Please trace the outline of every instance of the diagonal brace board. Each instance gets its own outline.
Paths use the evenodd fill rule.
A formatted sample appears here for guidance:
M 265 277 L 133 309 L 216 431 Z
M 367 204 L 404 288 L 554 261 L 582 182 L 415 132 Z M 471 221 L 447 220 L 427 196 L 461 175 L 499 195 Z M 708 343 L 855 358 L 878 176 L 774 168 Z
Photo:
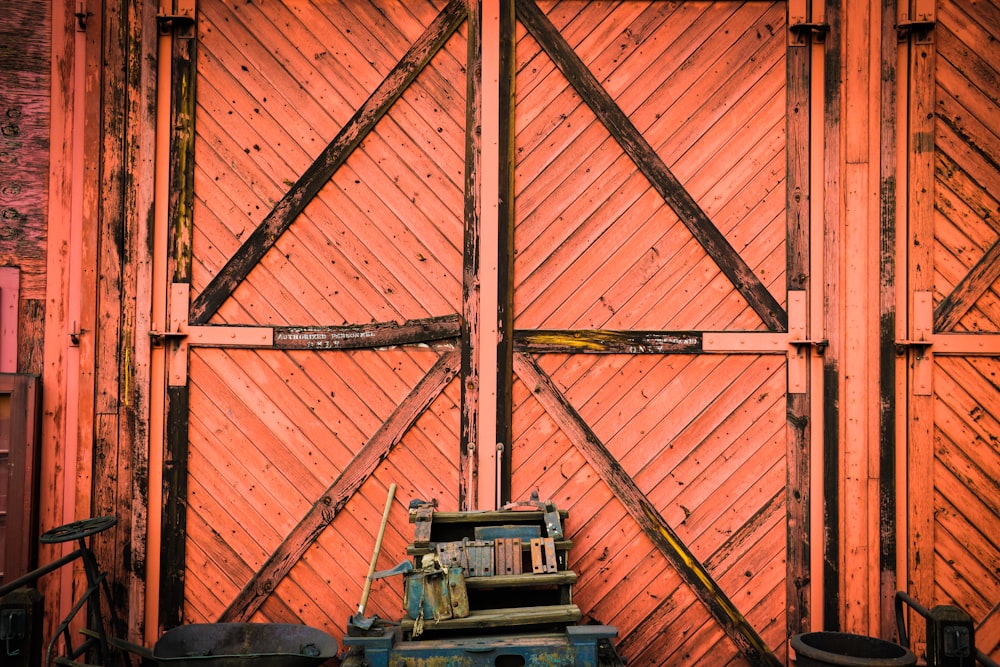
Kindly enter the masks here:
M 785 311 L 684 187 L 634 125 L 538 7 L 533 0 L 516 0 L 517 16 L 624 150 L 732 283 L 771 331 L 784 330 L 787 318 Z
M 675 567 L 677 571 L 752 665 L 775 667 L 781 664 L 775 655 L 675 532 L 662 518 L 643 493 L 536 362 L 524 354 L 516 353 L 513 360 L 515 373 L 532 391 L 538 401 L 549 413 L 556 417 L 565 433 L 595 469 L 648 537 Z
M 248 582 L 219 618 L 217 622 L 240 622 L 249 620 L 278 585 L 375 470 L 419 417 L 457 374 L 459 364 L 458 351 L 450 351 L 440 358 L 350 462 L 331 485 L 312 506 L 304 517 Z
M 466 3 L 462 0 L 452 0 L 438 16 L 331 142 L 256 228 L 222 269 L 193 301 L 190 314 L 192 324 L 204 324 L 211 318 L 328 181 L 434 56 L 467 16 Z
M 1000 279 L 1000 239 L 990 247 L 968 273 L 938 305 L 934 310 L 934 330 L 940 332 L 952 330 L 985 292 Z

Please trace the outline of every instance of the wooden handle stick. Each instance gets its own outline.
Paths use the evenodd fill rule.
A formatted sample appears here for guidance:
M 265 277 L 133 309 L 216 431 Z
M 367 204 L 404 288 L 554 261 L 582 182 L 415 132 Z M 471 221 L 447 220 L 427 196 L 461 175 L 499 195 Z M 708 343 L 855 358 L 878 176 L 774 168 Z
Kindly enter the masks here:
M 363 615 L 371 589 L 372 581 L 381 547 L 397 485 L 393 482 L 390 486 L 379 530 L 377 536 L 375 545 L 358 610 L 359 618 Z

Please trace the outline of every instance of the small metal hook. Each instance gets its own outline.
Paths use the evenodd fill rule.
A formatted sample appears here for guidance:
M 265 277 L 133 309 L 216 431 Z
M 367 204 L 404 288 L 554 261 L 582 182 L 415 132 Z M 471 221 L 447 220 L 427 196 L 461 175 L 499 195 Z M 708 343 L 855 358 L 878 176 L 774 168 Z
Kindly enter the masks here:
M 77 30 L 82 32 L 86 30 L 88 19 L 93 13 L 86 11 L 85 1 L 81 0 L 77 3 L 77 10 L 74 15 L 77 20 Z

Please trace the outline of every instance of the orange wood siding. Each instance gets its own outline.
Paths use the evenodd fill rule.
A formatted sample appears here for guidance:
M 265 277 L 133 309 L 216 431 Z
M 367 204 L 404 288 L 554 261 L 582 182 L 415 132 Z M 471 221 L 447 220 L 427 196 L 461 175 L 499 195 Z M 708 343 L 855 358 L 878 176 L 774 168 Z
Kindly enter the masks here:
M 904 588 L 926 605 L 957 604 L 975 619 L 979 649 L 1000 657 L 1000 468 L 995 436 L 1000 429 L 1000 101 L 998 0 L 890 3 L 742 0 L 504 0 L 198 1 L 194 23 L 157 21 L 158 3 L 96 0 L 77 3 L 28 0 L 0 15 L 0 103 L 0 264 L 20 267 L 18 370 L 42 375 L 42 530 L 93 514 L 115 514 L 120 524 L 95 541 L 132 640 L 151 642 L 165 627 L 200 620 L 302 621 L 340 635 L 359 598 L 388 486 L 399 485 L 379 566 L 401 561 L 411 534 L 404 505 L 412 498 L 435 499 L 449 511 L 487 503 L 494 484 L 502 502 L 538 491 L 568 511 L 575 600 L 588 620 L 614 624 L 629 664 L 775 664 L 790 661 L 787 636 L 814 626 L 892 637 L 892 591 Z M 68 571 L 44 585 L 50 619 L 66 610 L 79 577 Z M 402 588 L 393 580 L 375 583 L 368 612 L 398 618 Z M 156 91 L 163 94 L 160 143 L 153 146 Z M 922 621 L 910 618 L 917 650 L 924 648 Z
M 945 356 L 942 350 L 935 354 L 934 389 L 933 464 L 927 468 L 933 483 L 933 588 L 930 596 L 936 604 L 954 604 L 965 610 L 989 632 L 996 633 L 995 611 L 1000 600 L 1000 536 L 1000 455 L 996 435 L 1000 430 L 995 409 L 1000 403 L 1000 360 L 995 356 L 978 356 L 980 344 L 1000 349 L 1000 201 L 1000 132 L 996 120 L 1000 115 L 1000 94 L 997 89 L 1000 30 L 1000 3 L 942 2 L 934 37 L 934 141 L 933 258 L 934 332 L 974 334 L 973 344 L 962 353 Z M 979 647 L 996 656 L 996 640 Z
M 785 659 L 788 530 L 786 388 L 783 355 L 688 356 L 680 346 L 671 354 L 659 354 L 647 343 L 624 344 L 620 354 L 592 355 L 618 336 L 637 341 L 658 331 L 697 339 L 699 331 L 771 329 L 783 321 L 790 225 L 786 216 L 788 97 L 784 5 L 764 3 L 623 3 L 619 5 L 566 2 L 518 5 L 516 106 L 513 325 L 530 343 L 531 358 L 514 351 L 512 496 L 523 496 L 535 488 L 571 508 L 572 558 L 582 574 L 576 598 L 591 620 L 616 625 L 625 655 L 643 664 L 685 664 L 743 659 L 757 665 Z
M 15 283 L 12 290 L 8 280 L 4 304 L 5 372 L 40 373 L 42 369 L 48 256 L 50 231 L 48 223 L 50 204 L 56 211 L 67 191 L 54 193 L 50 180 L 50 145 L 59 128 L 53 126 L 51 54 L 61 43 L 61 39 L 52 35 L 52 8 L 42 0 L 13 5 L 0 19 L 0 41 L 17 48 L 7 47 L 0 52 L 0 91 L 4 92 L 0 106 L 0 257 L 0 266 L 13 267 Z M 26 25 L 37 26 L 28 34 L 23 30 Z M 63 117 L 56 108 L 56 123 Z M 63 99 L 56 96 L 56 105 Z M 55 242 L 62 240 L 57 233 Z M 8 351 L 12 346 L 13 358 Z
M 409 538 L 405 504 L 418 497 L 455 509 L 459 503 L 458 361 L 454 340 L 417 347 L 395 347 L 416 340 L 455 337 L 462 298 L 465 154 L 465 36 L 457 27 L 460 5 L 387 3 L 256 5 L 211 1 L 199 4 L 191 257 L 192 319 L 210 329 L 227 325 L 265 325 L 274 337 L 272 348 L 192 347 L 179 403 L 187 431 L 179 445 L 185 453 L 186 533 L 180 537 L 185 576 L 181 623 L 221 620 L 299 620 L 339 632 L 359 601 L 387 487 L 397 482 L 399 491 L 383 547 L 387 559 L 402 559 Z M 387 618 L 398 616 L 402 592 L 389 581 L 375 584 L 369 611 Z

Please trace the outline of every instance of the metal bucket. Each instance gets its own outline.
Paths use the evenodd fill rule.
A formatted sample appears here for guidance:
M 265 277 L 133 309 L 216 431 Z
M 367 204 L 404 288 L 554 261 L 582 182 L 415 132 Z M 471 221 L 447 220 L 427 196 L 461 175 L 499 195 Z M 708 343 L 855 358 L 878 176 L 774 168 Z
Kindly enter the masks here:
M 797 667 L 826 667 L 830 666 L 851 667 L 899 667 L 917 664 L 917 657 L 910 650 L 898 644 L 875 638 L 847 633 L 823 631 L 799 634 L 791 637 L 791 646 L 795 650 Z

